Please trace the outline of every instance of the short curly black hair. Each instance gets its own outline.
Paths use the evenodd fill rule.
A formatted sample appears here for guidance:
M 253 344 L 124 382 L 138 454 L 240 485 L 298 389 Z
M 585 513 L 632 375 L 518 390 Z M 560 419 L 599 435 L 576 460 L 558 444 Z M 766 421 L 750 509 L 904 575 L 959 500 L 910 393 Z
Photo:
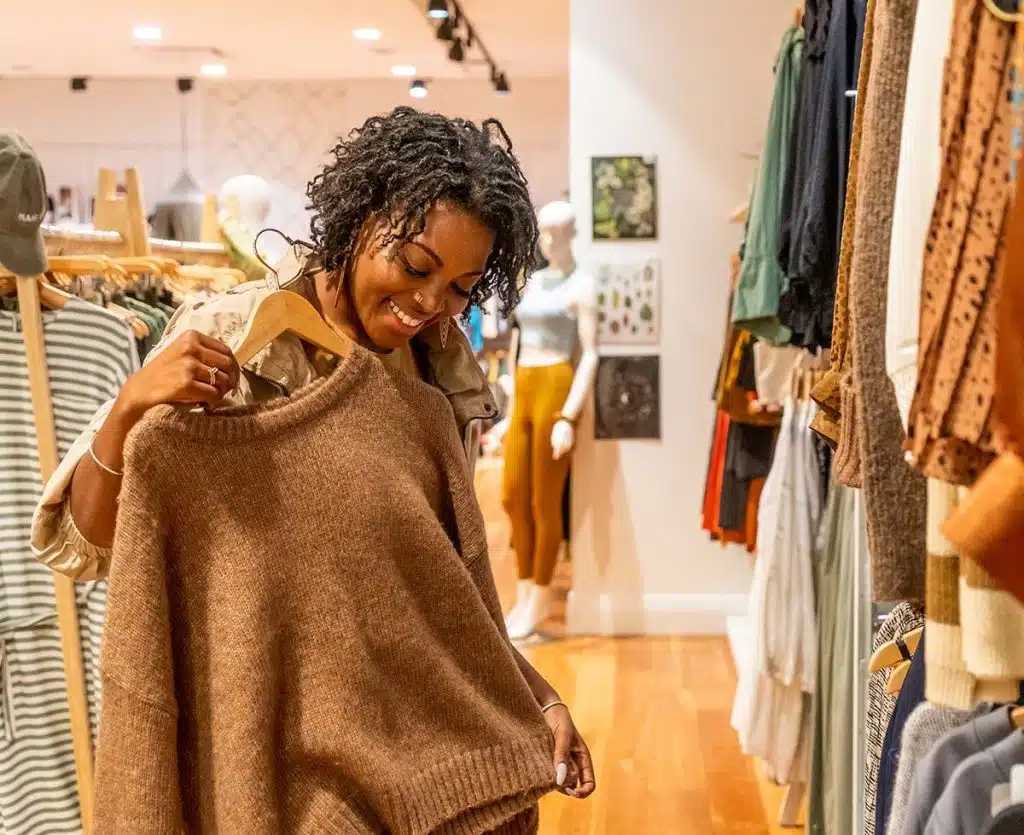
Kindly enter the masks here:
M 495 232 L 495 242 L 483 276 L 471 292 L 470 303 L 479 305 L 497 293 L 503 313 L 515 308 L 521 292 L 520 280 L 532 269 L 538 231 L 527 182 L 501 122 L 491 118 L 478 125 L 468 120 L 421 112 L 409 107 L 399 107 L 386 115 L 372 117 L 337 143 L 330 153 L 333 158 L 307 186 L 308 208 L 312 211 L 311 236 L 325 269 L 340 276 L 348 269 L 366 220 L 374 215 L 393 220 L 380 242 L 385 247 L 414 238 L 423 231 L 428 211 L 438 203 L 449 203 L 470 212 Z

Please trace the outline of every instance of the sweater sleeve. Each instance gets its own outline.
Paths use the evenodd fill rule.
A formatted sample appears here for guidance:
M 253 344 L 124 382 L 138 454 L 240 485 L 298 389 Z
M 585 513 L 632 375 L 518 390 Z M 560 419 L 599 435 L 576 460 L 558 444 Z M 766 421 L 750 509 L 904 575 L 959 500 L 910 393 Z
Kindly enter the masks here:
M 99 833 L 144 832 L 148 835 L 177 835 L 183 828 L 177 758 L 177 714 L 171 644 L 170 614 L 164 556 L 165 538 L 157 488 L 137 464 L 144 457 L 134 440 L 146 430 L 144 423 L 129 436 L 118 519 L 109 578 L 108 597 L 101 663 L 103 694 L 96 758 L 95 831 Z

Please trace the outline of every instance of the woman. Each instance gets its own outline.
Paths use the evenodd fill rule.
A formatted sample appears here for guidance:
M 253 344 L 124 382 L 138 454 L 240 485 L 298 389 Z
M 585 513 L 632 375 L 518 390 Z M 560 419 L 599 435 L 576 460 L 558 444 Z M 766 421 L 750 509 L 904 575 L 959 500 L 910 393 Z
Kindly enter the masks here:
M 312 247 L 296 244 L 277 270 L 280 283 L 306 296 L 330 324 L 379 356 L 381 361 L 418 375 L 447 394 L 471 459 L 475 456 L 478 421 L 496 414 L 485 379 L 453 319 L 496 293 L 507 310 L 518 300 L 517 275 L 530 267 L 538 233 L 526 182 L 501 124 L 490 120 L 479 127 L 469 122 L 400 108 L 385 116 L 372 118 L 333 149 L 333 159 L 310 183 L 307 194 L 312 212 Z M 160 404 L 220 406 L 253 403 L 291 393 L 331 371 L 335 362 L 286 333 L 239 369 L 230 347 L 269 288 L 260 281 L 179 309 L 144 367 L 128 380 L 115 401 L 101 408 L 47 485 L 33 523 L 33 549 L 38 558 L 57 571 L 84 581 L 104 576 L 109 568 L 126 436 L 148 409 Z M 517 651 L 514 656 L 554 735 L 556 781 L 565 794 L 583 799 L 595 790 L 590 753 L 555 691 Z

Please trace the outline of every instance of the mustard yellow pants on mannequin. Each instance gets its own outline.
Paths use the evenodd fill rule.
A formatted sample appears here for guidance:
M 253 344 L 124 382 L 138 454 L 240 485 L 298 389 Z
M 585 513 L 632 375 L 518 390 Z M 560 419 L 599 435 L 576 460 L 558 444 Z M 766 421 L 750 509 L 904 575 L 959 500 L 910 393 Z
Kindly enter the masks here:
M 517 557 L 519 580 L 531 579 L 539 586 L 550 586 L 563 534 L 562 515 L 562 496 L 570 464 L 570 454 L 554 461 L 551 443 L 552 430 L 571 388 L 574 372 L 573 365 L 562 363 L 543 367 L 520 367 L 516 368 L 513 410 L 505 440 L 504 460 L 503 503 L 511 522 L 512 544 Z

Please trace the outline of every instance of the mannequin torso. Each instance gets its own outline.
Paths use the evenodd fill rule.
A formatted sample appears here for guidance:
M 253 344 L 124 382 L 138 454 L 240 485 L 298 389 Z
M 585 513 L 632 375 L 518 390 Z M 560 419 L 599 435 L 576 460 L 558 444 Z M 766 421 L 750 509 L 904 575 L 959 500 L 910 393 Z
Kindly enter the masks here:
M 530 279 L 516 313 L 516 320 L 519 327 L 519 347 L 517 364 L 523 367 L 544 367 L 573 360 L 579 341 L 577 321 L 579 304 L 586 299 L 585 287 L 579 286 L 586 282 L 586 277 L 576 272 L 567 275 L 554 266 L 536 272 Z

